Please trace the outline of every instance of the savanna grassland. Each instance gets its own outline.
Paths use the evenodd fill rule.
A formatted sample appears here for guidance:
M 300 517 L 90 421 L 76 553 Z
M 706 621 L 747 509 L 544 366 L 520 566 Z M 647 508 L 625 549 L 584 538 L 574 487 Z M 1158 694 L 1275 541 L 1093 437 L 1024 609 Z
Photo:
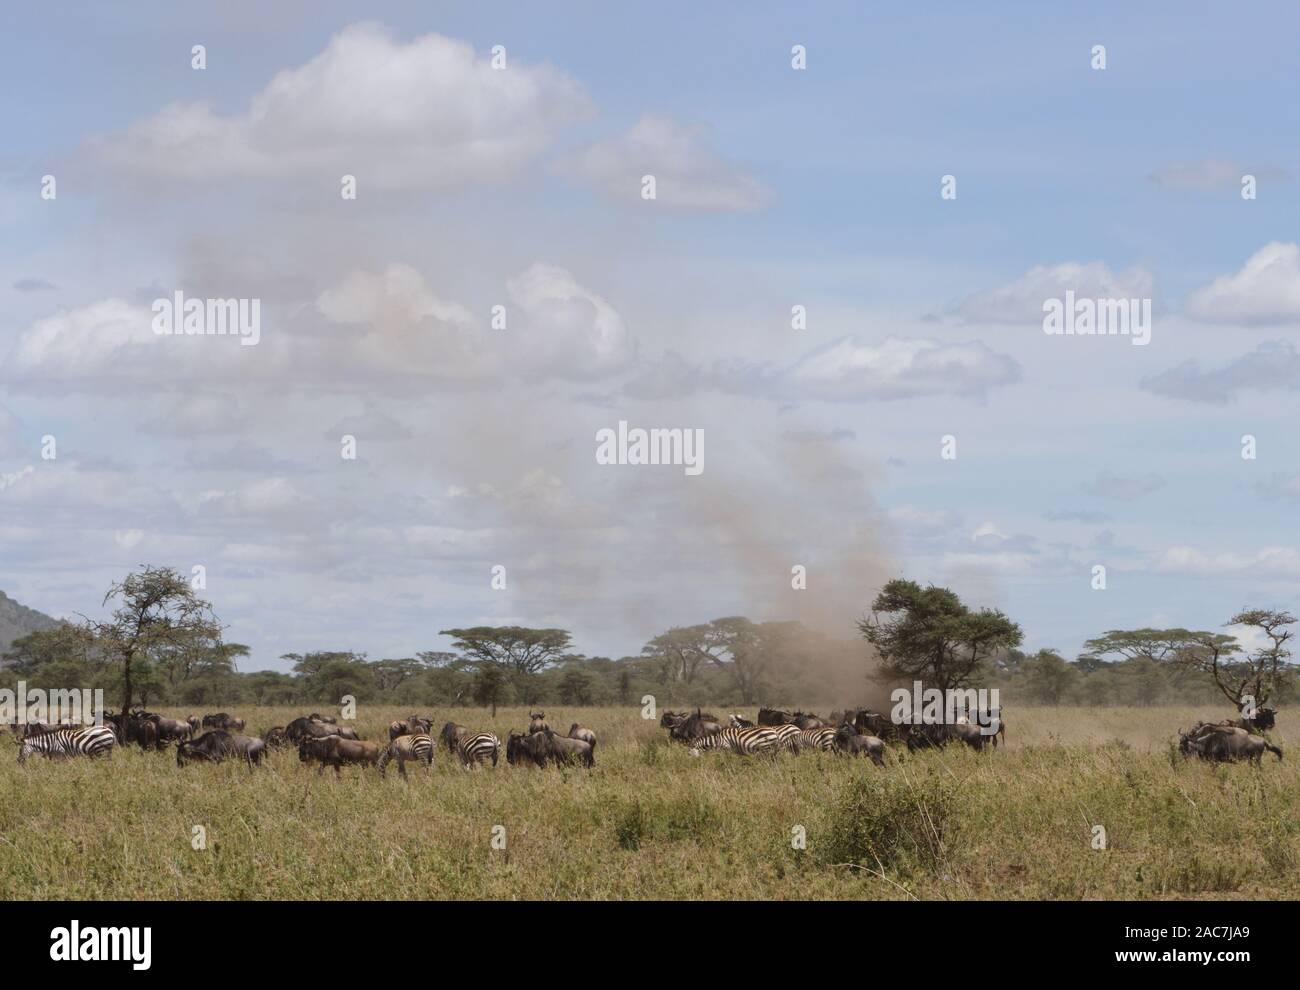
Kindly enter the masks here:
M 1262 768 L 1183 761 L 1174 748 L 1177 728 L 1224 716 L 1220 709 L 1007 708 L 1008 745 L 981 755 L 962 748 L 890 755 L 887 767 L 820 753 L 749 759 L 722 753 L 693 758 L 636 709 L 590 708 L 547 712 L 560 732 L 578 720 L 599 734 L 595 769 L 515 769 L 502 757 L 497 768 L 463 772 L 441 749 L 431 772 L 408 766 L 409 780 L 352 767 L 320 776 L 286 748 L 253 772 L 238 764 L 176 766 L 175 755 L 122 747 L 106 762 L 0 759 L 0 895 L 7 899 L 83 898 L 528 899 L 882 899 L 1300 898 L 1300 750 L 1289 750 L 1298 722 L 1284 711 L 1270 737 L 1288 753 L 1283 762 L 1268 754 Z M 525 709 L 435 711 L 437 726 L 450 719 L 500 735 L 527 726 Z M 354 723 L 365 739 L 387 739 L 387 724 L 406 710 L 370 708 Z M 238 711 L 257 734 L 302 712 L 251 707 Z M 206 849 L 191 848 L 195 825 L 206 828 Z M 505 827 L 505 849 L 493 849 L 493 826 Z M 1105 827 L 1106 849 L 1093 849 L 1095 825 Z M 796 825 L 806 832 L 806 849 L 791 848 Z

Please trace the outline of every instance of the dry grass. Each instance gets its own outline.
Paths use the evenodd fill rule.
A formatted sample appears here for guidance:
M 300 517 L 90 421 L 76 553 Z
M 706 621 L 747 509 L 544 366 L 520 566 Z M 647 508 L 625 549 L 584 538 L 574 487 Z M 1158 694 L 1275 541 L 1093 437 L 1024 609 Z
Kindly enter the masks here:
M 1008 712 L 1009 747 L 983 755 L 956 749 L 891 757 L 887 768 L 821 754 L 747 760 L 725 753 L 693 759 L 636 710 L 609 708 L 549 713 L 557 729 L 579 719 L 599 734 L 596 770 L 521 770 L 507 766 L 464 773 L 441 751 L 431 772 L 414 769 L 408 781 L 350 768 L 338 779 L 301 766 L 294 751 L 283 751 L 255 773 L 237 765 L 176 767 L 174 756 L 121 749 L 107 763 L 0 760 L 0 896 L 7 898 L 330 898 L 621 898 L 759 899 L 1300 897 L 1300 750 L 1256 768 L 1185 762 L 1170 751 L 1178 727 L 1223 715 L 1211 709 L 1018 709 Z M 528 722 L 524 709 L 502 710 L 494 721 L 478 708 L 435 713 L 501 735 Z M 356 725 L 366 739 L 386 738 L 387 723 L 407 711 L 368 709 Z M 241 711 L 258 732 L 298 714 L 281 708 Z M 1284 713 L 1272 738 L 1286 749 L 1295 723 Z M 190 848 L 194 825 L 207 828 L 207 849 Z M 1093 825 L 1106 828 L 1108 849 L 1092 849 Z M 793 827 L 806 830 L 807 849 L 792 849 Z M 492 829 L 505 827 L 506 849 L 492 848 Z

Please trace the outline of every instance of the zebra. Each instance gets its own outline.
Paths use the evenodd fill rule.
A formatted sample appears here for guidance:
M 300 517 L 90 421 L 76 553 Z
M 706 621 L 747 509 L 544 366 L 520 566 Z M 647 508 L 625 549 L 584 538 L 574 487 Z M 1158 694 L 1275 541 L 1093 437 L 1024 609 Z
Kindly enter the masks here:
M 92 725 L 87 727 L 57 729 L 28 737 L 23 740 L 18 756 L 19 763 L 24 762 L 29 755 L 38 753 L 48 758 L 61 758 L 84 755 L 89 756 L 110 755 L 117 739 L 112 729 L 106 725 Z
M 467 737 L 458 744 L 458 753 L 463 767 L 467 768 L 485 763 L 490 759 L 493 766 L 497 764 L 500 741 L 495 735 L 489 732 L 471 735 Z
M 781 725 L 775 725 L 766 727 L 776 735 L 778 740 L 778 750 L 784 751 L 788 750 L 796 753 L 800 752 L 804 743 L 802 732 L 793 722 Z
M 829 727 L 822 727 L 814 729 L 806 729 L 801 731 L 801 744 L 806 747 L 827 752 L 831 751 L 835 741 L 837 730 Z
M 691 755 L 698 756 L 702 751 L 727 749 L 746 755 L 763 752 L 775 753 L 781 746 L 781 739 L 773 727 L 760 726 L 745 728 L 730 727 L 694 740 L 690 751 Z
M 432 739 L 427 733 L 402 735 L 391 740 L 381 753 L 377 764 L 380 775 L 384 777 L 386 765 L 393 759 L 397 759 L 399 776 L 406 777 L 405 762 L 409 760 L 423 763 L 427 769 L 431 766 L 433 751 Z

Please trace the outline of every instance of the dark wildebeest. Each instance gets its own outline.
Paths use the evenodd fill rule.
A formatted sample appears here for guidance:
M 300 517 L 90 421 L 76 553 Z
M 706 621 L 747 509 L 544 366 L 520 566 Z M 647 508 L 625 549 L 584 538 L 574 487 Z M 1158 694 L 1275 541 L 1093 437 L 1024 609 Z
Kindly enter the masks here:
M 193 733 L 193 728 L 189 722 L 184 720 L 168 718 L 145 710 L 138 710 L 134 713 L 137 718 L 152 721 L 157 728 L 157 748 L 162 750 L 169 741 L 182 741 L 190 739 Z
M 1245 759 L 1259 766 L 1265 751 L 1274 753 L 1280 761 L 1283 757 L 1282 750 L 1270 743 L 1263 737 L 1249 733 L 1240 728 L 1222 729 L 1209 728 L 1197 735 L 1191 733 L 1180 735 L 1180 748 L 1184 753 L 1195 752 L 1200 759 L 1221 762 Z
M 670 738 L 679 741 L 691 741 L 721 731 L 723 727 L 711 713 L 702 713 L 697 707 L 697 711 L 670 729 Z
M 394 720 L 389 726 L 390 741 L 404 735 L 426 735 L 430 733 L 432 726 L 432 716 L 422 717 L 413 714 L 404 720 Z
M 442 744 L 446 746 L 449 754 L 456 755 L 460 743 L 470 735 L 470 730 L 464 726 L 450 721 L 445 724 L 440 733 L 439 737 Z
M 548 724 L 545 720 L 545 714 L 542 710 L 537 712 L 530 712 L 530 722 L 528 730 L 529 735 L 545 731 L 550 728 Z
M 511 732 L 507 742 L 507 760 L 513 765 L 523 764 L 544 767 L 547 763 L 567 765 L 577 761 L 589 768 L 594 766 L 594 744 L 581 739 L 559 736 L 549 728 L 537 733 L 526 734 Z
M 792 717 L 790 724 L 794 724 L 801 730 L 815 729 L 825 727 L 826 723 L 819 717 L 811 713 L 805 713 L 801 711 L 796 711 Z
M 288 744 L 289 740 L 284 727 L 272 727 L 264 733 L 263 738 L 268 748 L 272 750 L 277 750 L 282 748 Z
M 423 763 L 427 771 L 431 767 L 433 750 L 432 738 L 426 733 L 402 735 L 390 740 L 380 756 L 377 764 L 381 777 L 386 775 L 386 766 L 391 760 L 397 759 L 399 776 L 406 777 L 405 764 L 409 760 Z
M 295 719 L 285 727 L 286 738 L 293 742 L 298 742 L 305 737 L 320 738 L 330 736 L 338 736 L 344 739 L 356 741 L 359 737 L 355 729 L 345 726 L 339 726 L 333 722 L 323 722 L 309 716 Z
M 224 730 L 229 732 L 242 730 L 245 726 L 245 721 L 241 718 L 236 717 L 224 712 L 213 714 L 205 714 L 202 719 L 202 727 L 207 728 L 214 728 Z
M 337 774 L 341 774 L 341 767 L 343 763 L 376 766 L 380 757 L 380 749 L 376 743 L 350 740 L 336 734 L 317 737 L 313 736 L 304 737 L 299 744 L 299 752 L 300 760 L 305 763 L 315 760 L 320 762 L 318 774 L 323 772 L 327 765 L 333 766 Z
M 312 720 L 329 724 L 337 724 L 337 718 L 330 716 L 325 716 L 315 712 L 313 712 L 307 717 Z
M 884 740 L 897 739 L 902 735 L 900 728 L 886 715 L 867 708 L 860 708 L 847 711 L 843 717 L 845 721 L 853 725 L 860 734 L 873 735 Z
M 688 712 L 677 712 L 666 709 L 661 717 L 660 724 L 662 728 L 671 729 L 683 722 L 688 716 Z
M 183 766 L 192 761 L 203 761 L 217 763 L 230 759 L 240 758 L 246 761 L 250 768 L 261 763 L 266 751 L 266 743 L 260 738 L 232 734 L 222 730 L 212 730 L 191 741 L 181 741 L 177 747 L 177 766 Z
M 1258 735 L 1268 730 L 1275 728 L 1276 709 L 1262 707 L 1257 709 L 1253 717 L 1243 716 L 1232 723 L 1244 729 L 1249 733 Z
M 968 723 L 949 724 L 941 723 L 906 723 L 899 728 L 904 733 L 909 751 L 931 747 L 940 747 L 951 742 L 962 742 L 978 752 L 983 751 L 990 737 L 982 733 L 979 726 Z
M 135 742 L 144 750 L 155 749 L 161 749 L 157 725 L 153 720 L 139 717 L 129 713 L 121 716 L 121 726 L 120 733 L 125 743 Z
M 851 724 L 843 723 L 836 731 L 833 746 L 835 752 L 858 756 L 868 756 L 877 766 L 883 766 L 884 762 L 885 743 L 874 735 L 858 733 Z
M 573 723 L 568 733 L 568 738 L 581 740 L 586 742 L 594 748 L 596 744 L 596 736 L 593 730 L 578 723 Z
M 757 717 L 758 726 L 772 726 L 788 724 L 792 723 L 794 717 L 793 713 L 783 710 L 760 707 Z

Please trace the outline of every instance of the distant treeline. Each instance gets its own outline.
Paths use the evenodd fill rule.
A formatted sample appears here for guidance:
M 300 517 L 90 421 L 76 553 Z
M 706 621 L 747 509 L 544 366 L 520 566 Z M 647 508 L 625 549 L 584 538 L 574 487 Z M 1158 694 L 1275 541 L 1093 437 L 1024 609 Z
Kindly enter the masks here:
M 998 610 L 968 608 L 951 590 L 897 579 L 886 584 L 859 625 L 863 639 L 845 640 L 824 636 L 796 622 L 756 622 L 738 615 L 671 629 L 648 640 L 638 655 L 613 658 L 579 654 L 567 629 L 508 626 L 446 629 L 453 649 L 375 660 L 351 650 L 284 654 L 291 672 L 238 670 L 249 648 L 223 639 L 220 621 L 179 572 L 147 566 L 109 589 L 112 617 L 38 630 L 16 640 L 3 657 L 0 686 L 53 689 L 102 688 L 110 709 L 137 705 L 215 708 L 255 705 L 335 706 L 349 696 L 358 702 L 412 707 L 534 705 L 637 705 L 649 694 L 661 705 L 705 705 L 727 707 L 888 705 L 890 687 L 921 681 L 925 687 L 997 687 L 1004 703 L 1111 706 L 1288 702 L 1298 690 L 1288 644 L 1295 619 L 1285 611 L 1254 609 L 1234 614 L 1226 625 L 1253 628 L 1261 645 L 1248 650 L 1227 634 L 1179 629 L 1112 630 L 1086 644 L 1084 654 L 1071 663 L 1053 651 L 1021 652 L 1021 628 Z

